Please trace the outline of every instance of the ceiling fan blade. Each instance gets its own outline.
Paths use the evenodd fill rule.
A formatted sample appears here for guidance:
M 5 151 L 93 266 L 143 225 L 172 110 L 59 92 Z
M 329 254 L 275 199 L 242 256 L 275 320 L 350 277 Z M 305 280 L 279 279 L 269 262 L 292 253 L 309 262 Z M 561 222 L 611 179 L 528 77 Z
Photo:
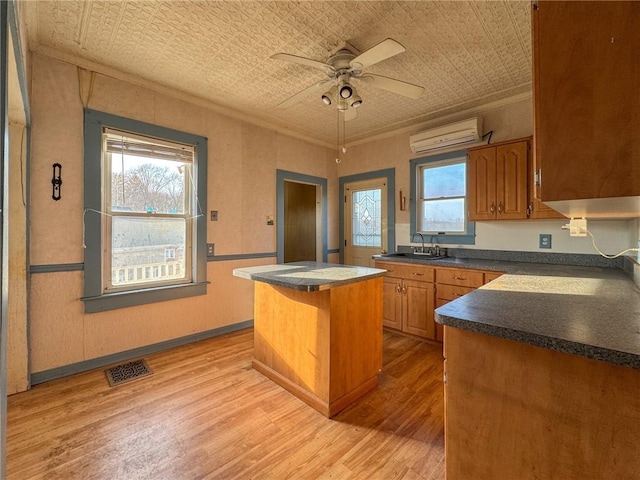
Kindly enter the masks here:
M 306 97 L 317 91 L 327 88 L 327 86 L 333 82 L 331 79 L 318 82 L 295 94 L 279 104 L 277 108 L 287 108 L 296 104 L 303 100 Z
M 325 63 L 315 60 L 307 58 L 284 53 L 278 53 L 271 56 L 272 59 L 276 59 L 313 67 L 325 71 L 333 71 L 333 67 Z
M 379 88 L 387 90 L 413 99 L 419 98 L 424 93 L 424 88 L 410 83 L 374 74 L 368 74 L 361 77 L 357 77 L 358 80 L 366 81 L 366 82 Z
M 385 39 L 385 40 L 370 48 L 351 60 L 350 65 L 353 70 L 360 71 L 368 67 L 405 51 L 405 47 L 398 42 L 390 38 Z

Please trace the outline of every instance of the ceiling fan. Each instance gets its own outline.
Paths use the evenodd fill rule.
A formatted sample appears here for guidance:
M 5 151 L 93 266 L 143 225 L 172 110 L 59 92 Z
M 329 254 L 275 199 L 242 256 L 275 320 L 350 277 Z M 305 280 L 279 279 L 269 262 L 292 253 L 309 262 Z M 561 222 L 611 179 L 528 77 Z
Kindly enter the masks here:
M 381 42 L 365 51 L 360 53 L 351 45 L 346 42 L 332 53 L 326 62 L 319 61 L 294 55 L 283 53 L 273 54 L 271 58 L 308 66 L 322 70 L 327 75 L 328 79 L 320 81 L 310 86 L 290 97 L 277 106 L 281 108 L 286 108 L 296 104 L 309 95 L 319 91 L 324 91 L 321 97 L 323 102 L 327 105 L 337 105 L 338 110 L 344 114 L 344 119 L 349 120 L 356 117 L 355 109 L 362 104 L 362 99 L 351 82 L 353 80 L 366 82 L 372 85 L 416 100 L 422 95 L 424 88 L 404 81 L 364 72 L 366 68 L 401 53 L 406 50 L 404 46 L 389 37 Z

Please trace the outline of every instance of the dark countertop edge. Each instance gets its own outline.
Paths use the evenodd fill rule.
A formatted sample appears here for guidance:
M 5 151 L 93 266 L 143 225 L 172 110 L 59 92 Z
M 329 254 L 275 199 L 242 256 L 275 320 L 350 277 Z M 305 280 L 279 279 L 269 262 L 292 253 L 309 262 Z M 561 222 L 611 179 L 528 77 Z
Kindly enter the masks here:
M 559 352 L 576 355 L 636 369 L 640 369 L 640 355 L 570 341 L 514 329 L 477 322 L 439 314 L 436 309 L 436 322 L 445 326 L 452 327 L 527 344 L 538 347 L 545 348 Z
M 295 284 L 275 279 L 271 277 L 266 277 L 259 274 L 251 274 L 250 276 L 236 275 L 235 276 L 276 286 L 298 291 L 309 292 L 314 292 L 326 290 L 373 279 L 385 276 L 386 271 L 382 271 L 382 272 L 345 280 L 324 281 L 321 283 L 313 283 L 309 282 L 305 284 Z

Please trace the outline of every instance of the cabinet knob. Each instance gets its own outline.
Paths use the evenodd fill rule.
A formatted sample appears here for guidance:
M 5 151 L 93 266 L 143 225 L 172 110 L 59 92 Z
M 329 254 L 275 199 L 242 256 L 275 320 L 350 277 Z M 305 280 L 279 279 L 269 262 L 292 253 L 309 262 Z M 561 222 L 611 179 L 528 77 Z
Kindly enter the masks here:
M 496 212 L 496 207 L 494 203 L 493 202 L 490 206 L 490 213 L 492 213 L 492 214 Z
M 402 293 L 405 294 L 407 293 L 407 291 L 406 287 L 403 287 L 402 289 Z
M 456 280 L 460 280 L 462 281 L 466 280 L 466 277 L 453 276 L 455 277 L 452 277 Z
M 499 213 L 503 213 L 504 209 L 504 207 L 501 201 L 498 206 L 498 211 Z
M 412 275 L 417 276 L 424 276 L 424 273 L 412 272 Z
M 401 288 L 398 284 L 398 286 L 396 286 L 396 292 L 399 293 L 401 292 Z

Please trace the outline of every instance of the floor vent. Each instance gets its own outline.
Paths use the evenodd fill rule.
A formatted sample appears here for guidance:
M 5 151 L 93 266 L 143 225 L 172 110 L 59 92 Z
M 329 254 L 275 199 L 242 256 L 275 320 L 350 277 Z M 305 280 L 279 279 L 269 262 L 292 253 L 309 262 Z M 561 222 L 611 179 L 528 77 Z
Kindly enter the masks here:
M 106 377 L 111 387 L 153 374 L 153 370 L 148 365 L 144 359 L 141 359 L 113 367 L 105 370 Z

